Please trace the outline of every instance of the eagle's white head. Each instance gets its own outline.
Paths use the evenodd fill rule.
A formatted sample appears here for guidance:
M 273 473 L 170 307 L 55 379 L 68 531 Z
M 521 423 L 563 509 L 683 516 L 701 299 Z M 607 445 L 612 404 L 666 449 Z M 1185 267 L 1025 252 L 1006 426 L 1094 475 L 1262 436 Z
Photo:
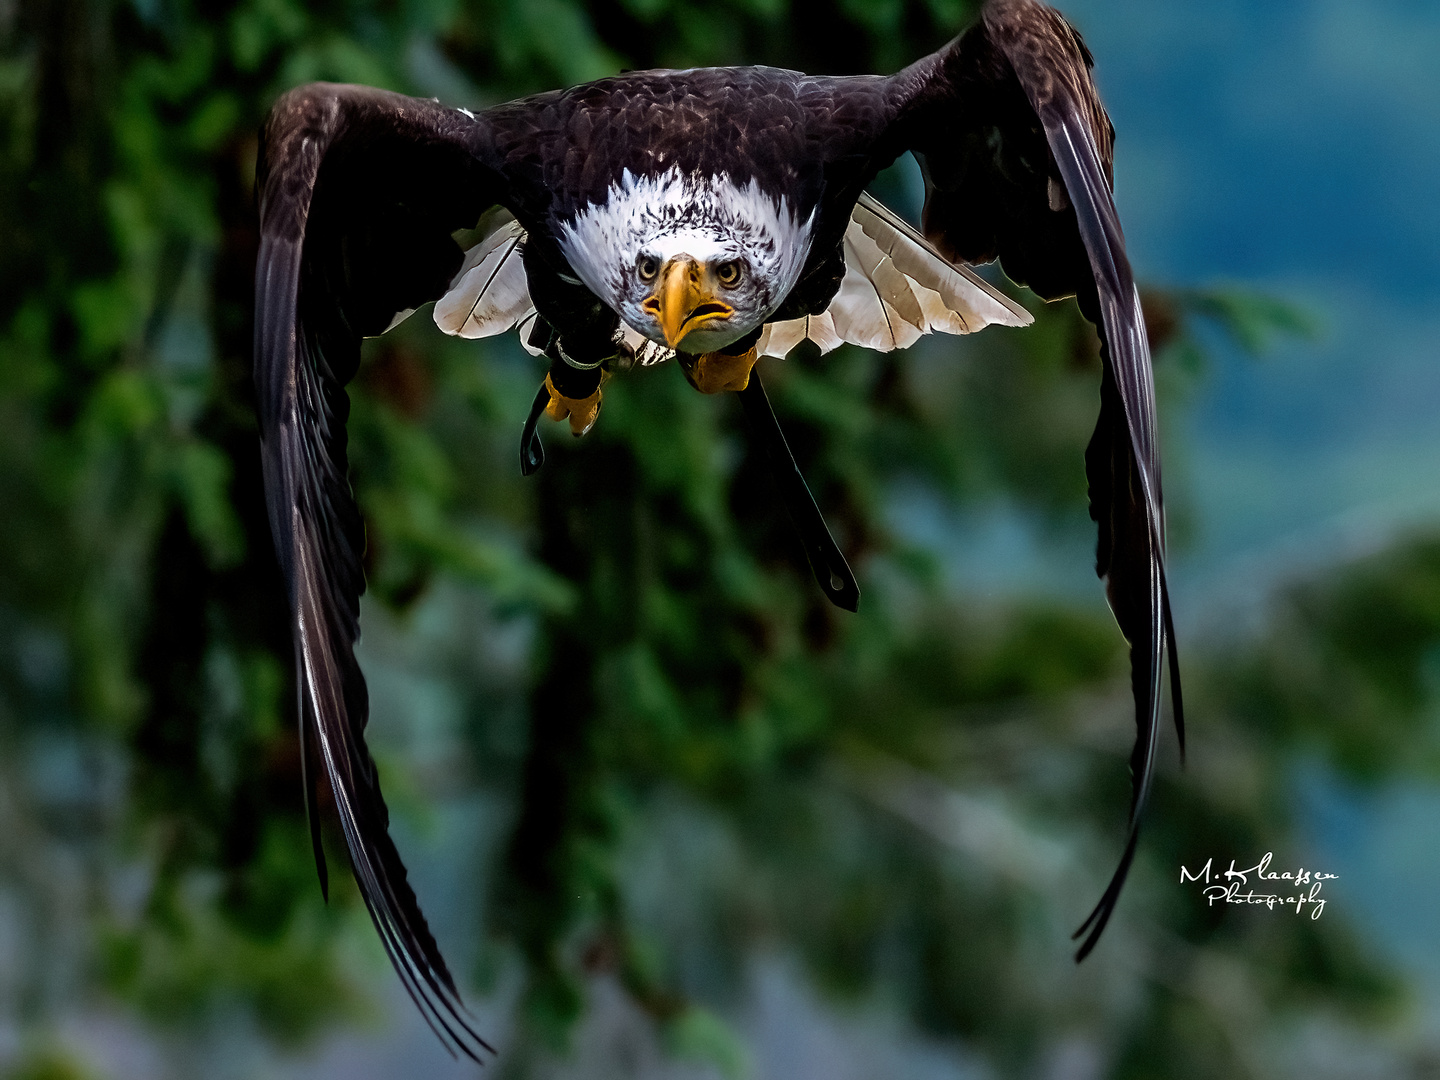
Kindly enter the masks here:
M 638 333 L 669 348 L 695 354 L 718 350 L 751 332 L 776 310 L 795 283 L 808 255 L 814 213 L 800 223 L 784 198 L 771 198 L 753 180 L 741 187 L 724 175 L 685 174 L 674 168 L 657 176 L 637 176 L 626 170 L 601 204 L 590 204 L 557 231 L 561 250 L 580 279 Z

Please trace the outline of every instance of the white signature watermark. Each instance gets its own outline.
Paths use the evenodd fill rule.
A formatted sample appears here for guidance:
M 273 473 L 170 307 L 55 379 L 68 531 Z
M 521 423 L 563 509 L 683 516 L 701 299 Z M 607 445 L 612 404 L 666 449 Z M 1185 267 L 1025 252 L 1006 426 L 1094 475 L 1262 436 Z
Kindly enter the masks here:
M 1293 907 L 1296 914 L 1302 914 L 1308 906 L 1311 920 L 1319 919 L 1327 902 L 1320 894 L 1324 882 L 1338 879 L 1338 875 L 1303 869 L 1280 871 L 1270 869 L 1274 853 L 1267 853 L 1254 867 L 1238 869 L 1233 858 L 1228 869 L 1221 871 L 1214 869 L 1214 858 L 1208 859 L 1198 871 L 1192 873 L 1183 864 L 1180 870 L 1180 884 L 1197 883 L 1202 886 L 1201 892 L 1210 906 L 1219 903 L 1265 906 L 1269 909 Z M 1271 888 L 1283 890 L 1278 892 L 1260 892 L 1256 888 Z

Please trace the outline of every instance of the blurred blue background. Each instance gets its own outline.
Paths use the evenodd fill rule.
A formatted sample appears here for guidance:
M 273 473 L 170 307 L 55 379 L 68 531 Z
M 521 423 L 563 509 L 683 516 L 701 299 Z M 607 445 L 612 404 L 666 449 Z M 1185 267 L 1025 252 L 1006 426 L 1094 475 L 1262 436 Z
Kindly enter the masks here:
M 1294 300 L 1315 314 L 1316 340 L 1280 342 L 1259 361 L 1222 342 L 1209 351 L 1212 363 L 1183 422 L 1197 527 L 1173 562 L 1182 615 L 1198 630 L 1220 634 L 1285 583 L 1388 546 L 1408 532 L 1433 526 L 1440 512 L 1436 465 L 1440 460 L 1440 221 L 1430 192 L 1440 171 L 1440 87 L 1432 62 L 1440 36 L 1440 11 L 1423 3 L 1080 3 L 1068 7 L 1102 62 L 1098 75 L 1121 138 L 1116 179 L 1133 255 L 1144 277 L 1181 285 L 1239 281 Z M 1307 809 L 1302 819 L 1317 856 L 1343 874 L 1335 893 L 1394 959 L 1424 977 L 1430 1016 L 1440 1004 L 1440 921 L 1434 853 L 1440 849 L 1440 800 L 1427 785 L 1401 784 L 1360 791 L 1320 772 L 1302 769 L 1295 779 Z

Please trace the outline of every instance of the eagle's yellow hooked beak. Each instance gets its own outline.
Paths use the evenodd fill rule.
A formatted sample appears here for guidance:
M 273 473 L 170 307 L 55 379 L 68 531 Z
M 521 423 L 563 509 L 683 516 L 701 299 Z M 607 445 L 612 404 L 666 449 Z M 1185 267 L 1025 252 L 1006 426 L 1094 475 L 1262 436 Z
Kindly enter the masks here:
M 734 312 L 734 307 L 716 298 L 717 284 L 713 268 L 703 266 L 688 256 L 681 255 L 668 260 L 661 268 L 654 293 L 641 306 L 656 319 L 662 329 L 668 348 L 678 349 L 686 336 L 698 327 L 714 319 L 730 317 Z

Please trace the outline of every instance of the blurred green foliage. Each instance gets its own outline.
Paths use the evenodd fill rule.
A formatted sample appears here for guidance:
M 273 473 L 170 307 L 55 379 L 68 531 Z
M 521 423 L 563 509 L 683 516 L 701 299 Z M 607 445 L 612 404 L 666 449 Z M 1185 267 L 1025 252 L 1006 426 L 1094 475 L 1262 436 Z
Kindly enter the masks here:
M 27 1055 L 5 1073 L 6 1080 L 90 1080 L 90 1072 L 67 1056 L 53 1049 L 41 1049 Z
M 418 318 L 368 348 L 349 423 L 354 484 L 368 524 L 370 599 L 405 626 L 447 589 L 478 597 L 494 626 L 520 628 L 525 645 L 518 680 L 458 662 L 411 663 L 459 701 L 459 783 L 500 800 L 507 824 L 471 916 L 488 940 L 466 984 L 518 969 L 525 988 L 506 1059 L 519 1075 L 565 1045 L 597 979 L 615 977 L 674 1052 L 742 1076 L 746 1052 L 727 1023 L 755 954 L 794 955 L 839 1009 L 877 1002 L 1012 1076 L 1038 1075 L 1077 1039 L 1117 1078 L 1295 1074 L 1289 1051 L 1318 1016 L 1363 1027 L 1389 1021 L 1402 998 L 1335 913 L 1318 922 L 1205 908 L 1171 883 L 1179 864 L 1286 848 L 1294 836 L 1288 789 L 1297 750 L 1370 779 L 1432 762 L 1440 559 L 1428 538 L 1296 592 L 1236 655 L 1184 656 L 1192 705 L 1191 768 L 1167 761 L 1130 889 L 1099 953 L 1076 970 L 1066 938 L 1100 892 L 1121 839 L 1131 737 L 1125 653 L 1096 581 L 1088 594 L 967 594 L 946 584 L 947 551 L 912 540 L 894 508 L 898 490 L 940 515 L 1012 506 L 1043 536 L 1089 536 L 1082 460 L 1099 399 L 1095 336 L 1070 305 L 1040 306 L 1033 330 L 927 343 L 903 355 L 798 356 L 763 369 L 793 448 L 865 588 L 859 617 L 834 612 L 814 588 L 734 401 L 699 398 L 672 367 L 612 380 L 598 428 L 576 444 L 547 430 L 550 461 L 530 482 L 515 468 L 518 425 L 540 374 L 512 342 L 454 343 Z M 0 888 L 25 944 L 2 986 L 13 1013 L 36 1031 L 77 1004 L 107 999 L 168 1030 L 203 1032 L 238 1011 L 285 1046 L 362 1015 L 377 968 L 354 963 L 344 944 L 370 933 L 341 874 L 333 906 L 322 906 L 304 831 L 288 623 L 262 503 L 249 373 L 256 129 L 277 93 L 311 78 L 366 82 L 476 106 L 634 66 L 772 62 L 819 72 L 890 71 L 941 44 L 973 11 L 947 0 L 727 0 L 693 7 L 668 0 L 350 0 L 304 5 L 291 0 L 24 0 L 0 6 Z M 1195 318 L 1213 318 L 1251 346 L 1304 327 L 1290 308 L 1237 293 L 1153 294 L 1146 301 L 1166 388 L 1183 386 Z M 394 805 L 421 808 L 429 793 L 416 761 L 380 754 Z M 10 1065 L 15 1078 L 83 1075 L 44 1048 Z

